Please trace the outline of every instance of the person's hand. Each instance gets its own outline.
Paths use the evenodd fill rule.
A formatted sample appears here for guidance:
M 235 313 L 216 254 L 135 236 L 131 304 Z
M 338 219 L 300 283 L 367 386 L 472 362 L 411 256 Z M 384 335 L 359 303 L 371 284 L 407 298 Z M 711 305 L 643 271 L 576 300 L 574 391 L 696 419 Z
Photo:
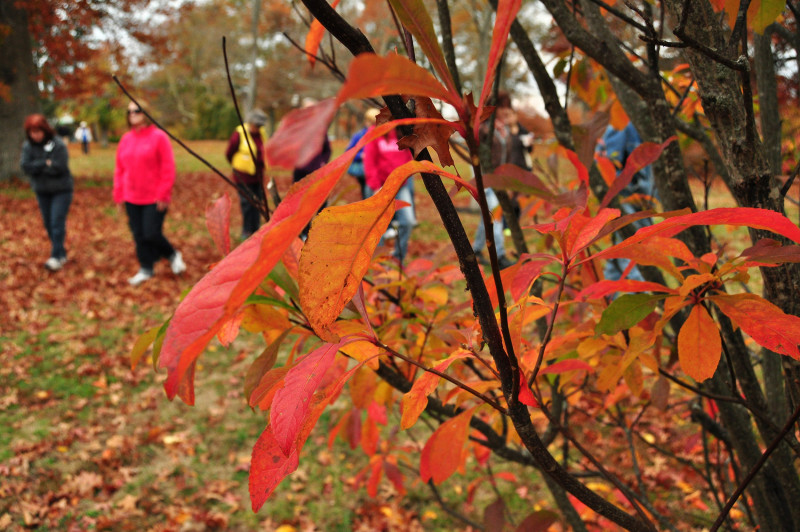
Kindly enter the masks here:
M 164 211 L 168 208 L 169 204 L 168 202 L 161 201 L 157 201 L 156 204 L 157 209 L 160 213 Z

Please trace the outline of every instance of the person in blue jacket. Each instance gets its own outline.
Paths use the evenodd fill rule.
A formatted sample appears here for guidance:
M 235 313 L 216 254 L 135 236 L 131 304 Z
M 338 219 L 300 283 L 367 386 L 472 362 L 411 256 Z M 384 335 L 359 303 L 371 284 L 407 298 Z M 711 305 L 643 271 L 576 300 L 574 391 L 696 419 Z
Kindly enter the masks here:
M 66 147 L 42 114 L 32 114 L 25 118 L 24 127 L 26 138 L 23 147 L 21 159 L 21 167 L 30 180 L 38 202 L 44 225 L 51 243 L 51 253 L 44 265 L 50 271 L 60 270 L 68 260 L 65 246 L 66 230 L 66 220 L 73 197 L 74 181 L 68 166 L 68 152 Z
M 631 153 L 643 142 L 633 123 L 629 123 L 626 127 L 620 130 L 609 125 L 606 130 L 598 146 L 597 152 L 612 161 L 617 169 L 617 176 L 621 173 Z M 651 166 L 646 166 L 634 175 L 630 182 L 619 194 L 622 215 L 629 214 L 649 208 L 647 198 L 656 197 L 655 183 Z M 604 272 L 606 280 L 619 280 L 630 261 L 626 259 L 610 259 L 605 263 Z M 644 280 L 638 268 L 633 267 L 626 278 L 634 280 Z M 637 229 L 652 224 L 649 218 L 636 221 L 633 225 Z

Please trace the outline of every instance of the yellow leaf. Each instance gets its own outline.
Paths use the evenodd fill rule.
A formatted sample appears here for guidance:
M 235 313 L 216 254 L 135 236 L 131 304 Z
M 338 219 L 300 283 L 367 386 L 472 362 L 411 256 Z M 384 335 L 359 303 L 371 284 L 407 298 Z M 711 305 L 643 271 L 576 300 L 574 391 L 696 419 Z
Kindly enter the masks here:
M 699 305 L 695 305 L 686 321 L 683 325 L 678 335 L 678 350 L 680 365 L 685 373 L 699 382 L 710 378 L 714 373 L 719 363 L 721 352 L 721 342 L 718 330 L 714 321 L 705 309 Z

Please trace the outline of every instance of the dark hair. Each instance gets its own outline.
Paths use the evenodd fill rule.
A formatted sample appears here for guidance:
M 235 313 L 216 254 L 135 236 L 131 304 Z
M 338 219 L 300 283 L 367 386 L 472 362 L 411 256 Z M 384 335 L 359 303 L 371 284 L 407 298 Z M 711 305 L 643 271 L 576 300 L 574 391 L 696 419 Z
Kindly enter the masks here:
M 55 135 L 55 132 L 48 122 L 45 116 L 41 114 L 32 114 L 27 116 L 24 122 L 24 129 L 28 140 L 32 142 L 30 135 L 30 131 L 33 129 L 41 130 L 44 134 L 44 141 L 48 141 L 53 139 Z
M 511 99 L 510 95 L 507 91 L 502 90 L 498 91 L 496 102 L 495 105 L 499 108 L 512 108 Z

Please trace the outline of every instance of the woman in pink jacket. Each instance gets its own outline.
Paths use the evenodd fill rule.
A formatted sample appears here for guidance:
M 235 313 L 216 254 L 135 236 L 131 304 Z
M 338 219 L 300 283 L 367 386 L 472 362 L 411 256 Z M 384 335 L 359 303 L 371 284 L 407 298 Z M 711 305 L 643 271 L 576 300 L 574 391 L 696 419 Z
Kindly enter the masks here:
M 128 105 L 127 118 L 130 129 L 120 140 L 117 151 L 113 190 L 113 200 L 119 205 L 124 204 L 133 236 L 140 270 L 128 280 L 129 284 L 137 286 L 153 277 L 155 263 L 163 258 L 168 259 L 173 273 L 177 275 L 185 271 L 186 267 L 180 252 L 175 249 L 163 234 L 163 226 L 175 178 L 175 167 L 173 150 L 168 136 L 149 121 L 136 103 L 132 102 Z
M 381 188 L 392 171 L 413 159 L 409 149 L 400 150 L 397 145 L 398 140 L 395 131 L 391 129 L 389 133 L 369 143 L 364 147 L 363 162 L 367 193 L 371 196 Z M 400 188 L 395 198 L 408 203 L 412 206 L 402 208 L 395 212 L 392 225 L 397 225 L 394 256 L 402 263 L 407 253 L 411 232 L 416 222 L 414 211 L 413 186 L 413 181 L 409 178 Z

